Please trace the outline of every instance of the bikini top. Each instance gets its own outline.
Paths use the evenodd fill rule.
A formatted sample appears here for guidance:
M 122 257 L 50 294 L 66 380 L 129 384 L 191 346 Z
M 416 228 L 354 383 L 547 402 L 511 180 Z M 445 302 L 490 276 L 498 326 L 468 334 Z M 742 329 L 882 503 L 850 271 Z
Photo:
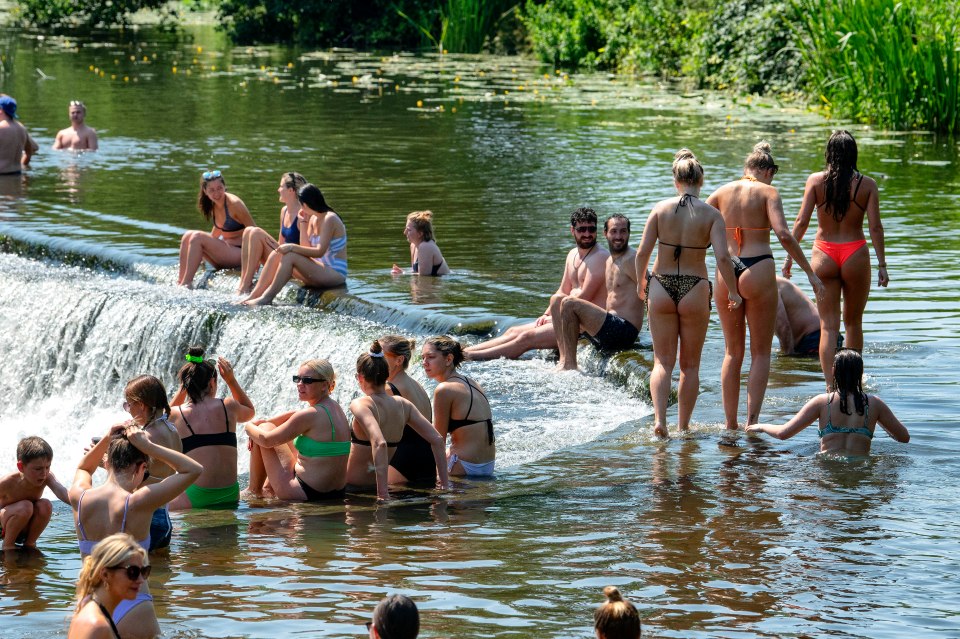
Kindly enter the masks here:
M 229 446 L 237 449 L 237 437 L 235 432 L 229 431 L 229 420 L 224 401 L 220 399 L 222 406 L 225 419 L 225 431 L 221 432 L 206 434 L 196 434 L 183 414 L 182 407 L 178 406 L 180 412 L 181 418 L 192 435 L 182 438 L 182 452 L 186 454 L 193 450 L 204 447 L 211 446 Z
M 101 602 L 91 597 L 91 599 L 97 605 L 109 624 L 114 637 L 117 639 L 121 639 L 120 634 L 111 614 Z
M 82 501 L 87 489 L 81 493 L 77 506 L 77 518 L 76 525 L 81 538 L 78 541 L 79 550 L 83 556 L 90 555 L 100 540 L 88 540 L 82 523 Z M 119 532 L 125 532 L 125 526 L 129 505 L 130 493 L 125 500 L 122 522 Z M 151 537 L 149 530 L 145 539 L 137 542 L 145 551 L 149 551 Z
M 359 439 L 351 428 L 351 443 L 368 447 L 372 446 L 371 441 Z M 379 411 L 375 400 L 372 398 L 374 409 L 377 413 L 377 423 L 380 423 Z M 395 447 L 400 443 L 398 442 L 386 442 L 387 448 Z
M 309 458 L 326 457 L 336 457 L 349 455 L 350 449 L 350 441 L 335 441 L 335 428 L 331 413 L 327 407 L 317 403 L 314 407 L 320 406 L 326 413 L 330 422 L 331 430 L 331 441 L 319 441 L 302 434 L 297 436 L 293 441 L 294 445 L 301 457 Z
M 230 216 L 228 206 L 228 201 L 225 195 L 224 202 L 225 219 L 222 227 L 217 225 L 214 220 L 214 226 L 218 229 L 224 232 L 235 232 L 243 230 L 245 226 L 234 219 Z
M 289 226 L 284 226 L 281 219 L 281 224 L 280 233 L 286 242 L 292 244 L 299 244 L 300 240 L 300 231 L 298 221 L 298 217 L 295 213 L 293 225 Z
M 841 427 L 832 425 L 830 414 L 830 407 L 833 397 L 832 392 L 827 402 L 828 422 L 824 428 L 818 430 L 818 436 L 821 438 L 829 434 L 858 434 L 873 439 L 874 433 L 867 428 L 867 422 L 869 411 L 868 395 L 864 394 L 864 424 L 860 427 Z
M 441 257 L 440 263 L 432 264 L 430 276 L 437 276 L 439 271 L 444 263 L 444 259 Z M 418 258 L 412 265 L 412 269 L 413 273 L 419 273 L 419 253 Z
M 495 441 L 492 421 L 492 417 L 484 420 L 470 420 L 469 416 L 472 409 L 473 401 L 473 391 L 475 390 L 482 396 L 487 399 L 484 393 L 477 388 L 466 379 L 457 375 L 452 375 L 451 378 L 459 379 L 465 383 L 470 390 L 470 402 L 464 419 L 455 419 L 451 417 L 448 421 L 448 432 L 451 433 L 460 428 L 468 425 L 479 424 L 487 424 L 488 444 L 492 445 Z
M 679 276 L 679 269 L 680 271 L 679 259 L 683 249 L 685 248 L 703 250 L 710 248 L 711 244 L 709 244 L 703 247 L 680 245 L 668 243 L 662 240 L 658 240 L 658 243 L 662 245 L 674 247 L 674 259 L 677 263 L 677 272 Z M 695 196 L 688 194 L 683 194 L 680 198 L 674 211 L 675 215 L 681 206 L 687 206 L 690 199 L 695 199 Z

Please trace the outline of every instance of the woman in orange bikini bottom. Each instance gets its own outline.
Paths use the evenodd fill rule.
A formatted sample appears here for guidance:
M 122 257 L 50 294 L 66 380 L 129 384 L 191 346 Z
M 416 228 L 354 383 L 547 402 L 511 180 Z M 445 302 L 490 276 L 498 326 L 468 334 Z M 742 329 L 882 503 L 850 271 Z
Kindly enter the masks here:
M 834 261 L 838 266 L 842 266 L 846 260 L 850 258 L 857 250 L 866 245 L 866 240 L 864 239 L 848 242 L 837 243 L 816 239 L 813 246 L 824 253 Z

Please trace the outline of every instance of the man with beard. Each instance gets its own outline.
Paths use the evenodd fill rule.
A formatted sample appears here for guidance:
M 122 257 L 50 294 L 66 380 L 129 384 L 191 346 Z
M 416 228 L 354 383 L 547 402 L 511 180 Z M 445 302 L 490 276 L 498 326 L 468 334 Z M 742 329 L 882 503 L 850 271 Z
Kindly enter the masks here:
M 69 103 L 68 110 L 71 126 L 58 132 L 53 146 L 53 150 L 90 150 L 94 151 L 98 149 L 98 140 L 96 131 L 91 127 L 85 124 L 86 106 L 80 101 L 74 100 Z
M 636 251 L 629 247 L 630 220 L 621 214 L 614 214 L 605 221 L 604 234 L 608 243 L 610 255 L 606 261 L 605 275 L 607 292 L 606 309 L 583 299 L 568 297 L 561 301 L 559 314 L 555 316 L 554 327 L 560 354 L 558 369 L 577 370 L 577 344 L 579 336 L 584 333 L 597 349 L 605 353 L 627 350 L 634 346 L 644 319 L 645 307 L 637 295 Z
M 581 299 L 594 304 L 602 303 L 608 297 L 604 280 L 604 265 L 609 252 L 597 245 L 596 235 L 597 227 L 597 215 L 591 208 L 579 208 L 571 215 L 571 232 L 578 246 L 568 253 L 560 287 L 552 297 L 545 313 L 533 322 L 510 328 L 501 336 L 465 349 L 464 353 L 466 360 L 488 360 L 502 357 L 515 359 L 532 349 L 557 349 L 557 340 L 552 321 L 559 315 L 561 301 L 570 298 Z

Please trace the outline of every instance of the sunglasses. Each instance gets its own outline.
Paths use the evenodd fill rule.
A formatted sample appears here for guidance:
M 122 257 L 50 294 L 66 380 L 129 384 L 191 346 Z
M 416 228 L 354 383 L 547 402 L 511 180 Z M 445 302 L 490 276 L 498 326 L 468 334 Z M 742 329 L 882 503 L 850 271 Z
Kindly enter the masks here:
M 142 575 L 144 579 L 148 579 L 153 567 L 149 565 L 144 566 L 128 565 L 126 566 L 116 566 L 107 568 L 110 570 L 124 570 L 128 579 L 131 581 L 136 581 Z
M 84 103 L 78 100 L 72 100 L 69 102 L 69 106 L 72 107 L 76 106 L 79 107 L 84 107 Z
M 776 175 L 777 174 L 779 170 L 779 166 L 777 164 L 773 164 L 770 168 L 773 170 L 773 174 Z
M 368 632 L 369 634 L 369 632 L 373 626 L 373 622 L 367 622 L 364 624 Z
M 202 179 L 205 181 L 210 181 L 210 180 L 222 178 L 222 174 L 220 170 L 215 170 L 211 171 L 207 171 L 202 174 Z
M 293 375 L 292 380 L 295 383 L 302 383 L 307 385 L 320 382 L 325 382 L 328 380 L 321 378 L 317 378 L 306 376 Z
M 594 225 L 592 226 L 579 226 L 575 227 L 575 231 L 579 233 L 596 233 L 598 227 Z

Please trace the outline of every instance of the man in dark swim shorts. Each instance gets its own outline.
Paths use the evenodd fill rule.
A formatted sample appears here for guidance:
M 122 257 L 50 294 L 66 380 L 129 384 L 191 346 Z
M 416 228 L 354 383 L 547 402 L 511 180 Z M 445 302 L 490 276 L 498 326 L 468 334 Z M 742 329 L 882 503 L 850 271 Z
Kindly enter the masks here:
M 778 275 L 777 280 L 779 295 L 775 332 L 780 344 L 781 354 L 803 357 L 818 357 L 821 332 L 817 308 L 796 284 Z M 843 335 L 838 335 L 837 350 L 843 346 Z
M 645 307 L 637 295 L 637 279 L 635 263 L 635 250 L 629 247 L 630 221 L 624 215 L 616 214 L 605 220 L 604 231 L 610 253 L 606 261 L 605 274 L 607 292 L 606 309 L 581 299 L 570 297 L 562 300 L 559 318 L 555 318 L 554 326 L 560 353 L 559 368 L 574 371 L 577 367 L 577 342 L 582 332 L 601 352 L 608 353 L 630 349 L 634 346 L 644 319 Z

